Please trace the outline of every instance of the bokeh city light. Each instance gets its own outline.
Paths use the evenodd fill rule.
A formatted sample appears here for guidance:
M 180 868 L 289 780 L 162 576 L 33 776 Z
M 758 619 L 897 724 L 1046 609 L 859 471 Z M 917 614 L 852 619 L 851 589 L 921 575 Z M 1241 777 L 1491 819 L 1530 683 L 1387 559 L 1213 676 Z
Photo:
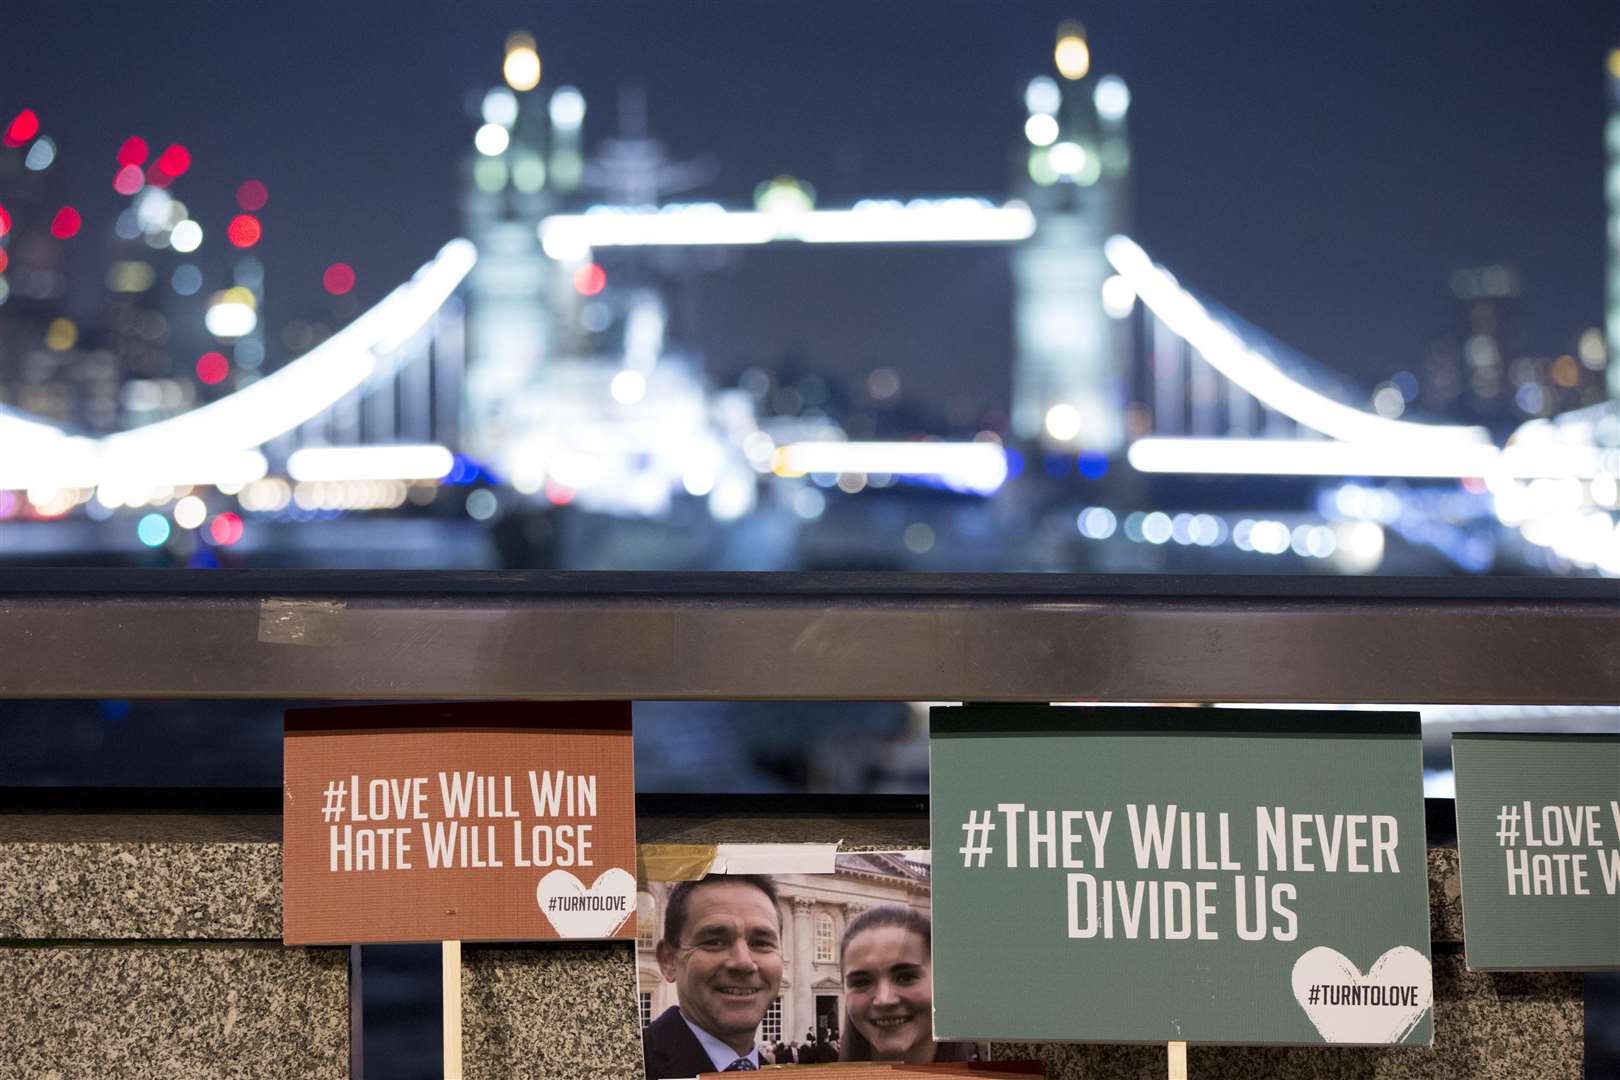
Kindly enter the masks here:
M 149 153 L 148 145 L 145 140 L 138 136 L 130 136 L 121 144 L 117 156 L 118 163 L 122 166 L 141 166 L 146 163 Z
M 229 363 L 224 355 L 216 351 L 210 351 L 202 355 L 196 363 L 195 367 L 197 378 L 206 385 L 216 385 L 224 381 L 229 372 Z
M 576 269 L 573 274 L 573 282 L 575 290 L 583 296 L 594 296 L 602 292 L 606 285 L 607 279 L 605 271 L 598 264 L 590 263 Z
M 66 239 L 74 237 L 79 233 L 82 223 L 81 215 L 76 209 L 70 206 L 64 206 L 57 211 L 51 221 L 50 229 L 51 235 L 59 239 Z
M 356 281 L 356 276 L 352 267 L 345 263 L 340 262 L 329 265 L 323 273 L 322 280 L 323 288 L 330 294 L 336 296 L 346 295 L 354 288 Z
M 0 136 L 0 143 L 7 147 L 20 147 L 35 137 L 40 129 L 40 122 L 36 113 L 31 109 L 24 109 L 11 119 Z
M 115 191 L 121 195 L 132 196 L 138 193 L 145 184 L 144 172 L 136 165 L 128 164 L 119 168 L 114 177 L 112 184 Z
M 1091 60 L 1090 49 L 1081 27 L 1075 23 L 1067 23 L 1060 28 L 1058 41 L 1054 49 L 1054 64 L 1063 78 L 1073 81 L 1084 78 L 1090 72 Z
M 245 526 L 240 516 L 233 512 L 228 511 L 216 515 L 209 526 L 209 534 L 214 543 L 223 547 L 227 547 L 240 541 L 245 533 Z
M 155 164 L 160 171 L 171 178 L 177 178 L 185 174 L 191 166 L 191 156 L 187 148 L 179 144 L 170 144 L 158 157 Z
M 249 248 L 257 244 L 262 236 L 262 226 L 257 218 L 250 214 L 242 213 L 232 218 L 227 227 L 227 239 L 234 246 L 240 248 Z
M 539 84 L 541 76 L 541 62 L 533 37 L 526 32 L 516 32 L 508 37 L 502 71 L 507 84 L 515 91 L 524 92 L 532 90 Z
M 241 210 L 252 213 L 262 210 L 267 204 L 269 196 L 267 187 L 262 181 L 249 179 L 239 185 L 236 192 L 236 201 Z

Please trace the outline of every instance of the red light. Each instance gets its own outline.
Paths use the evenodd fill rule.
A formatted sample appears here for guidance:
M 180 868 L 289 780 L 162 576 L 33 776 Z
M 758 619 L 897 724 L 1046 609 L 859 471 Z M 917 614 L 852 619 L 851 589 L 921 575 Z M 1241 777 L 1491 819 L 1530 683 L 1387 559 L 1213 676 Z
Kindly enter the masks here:
M 115 191 L 122 195 L 133 196 L 141 190 L 145 182 L 142 170 L 136 165 L 123 165 L 116 174 L 112 185 Z
M 146 141 L 138 136 L 132 136 L 123 142 L 118 152 L 117 159 L 120 166 L 141 166 L 146 162 L 149 151 Z
M 3 274 L 9 265 L 9 256 L 5 249 L 0 248 L 0 274 Z
M 580 267 L 574 271 L 573 282 L 575 289 L 581 294 L 587 296 L 594 296 L 598 294 L 604 289 L 606 282 L 606 273 L 598 264 L 591 263 Z
M 60 239 L 67 239 L 73 237 L 80 231 L 82 220 L 80 215 L 73 207 L 63 207 L 57 212 L 52 221 L 50 229 L 52 235 Z
M 221 546 L 229 546 L 239 541 L 243 535 L 244 527 L 241 518 L 233 512 L 225 512 L 216 516 L 210 526 L 210 535 L 214 542 Z
M 191 162 L 191 157 L 187 149 L 179 144 L 172 144 L 159 155 L 155 164 L 157 169 L 171 178 L 177 178 L 185 173 L 189 169 Z
M 151 186 L 159 188 L 165 188 L 171 184 L 175 178 L 171 175 L 164 172 L 155 163 L 147 167 L 145 175 L 146 183 Z
M 356 283 L 356 274 L 348 264 L 339 262 L 331 265 L 323 272 L 323 286 L 328 293 L 335 296 L 343 295 L 349 293 Z
M 3 236 L 10 232 L 12 221 L 9 212 L 2 206 L 0 206 L 0 236 Z
M 242 210 L 251 212 L 262 210 L 268 200 L 268 192 L 266 186 L 258 180 L 247 180 L 241 184 L 237 190 L 236 199 L 239 206 Z
M 32 109 L 24 109 L 9 123 L 0 139 L 6 147 L 19 147 L 33 138 L 39 133 L 40 125 L 37 114 Z
M 260 222 L 250 214 L 240 214 L 233 218 L 227 228 L 227 238 L 231 244 L 239 248 L 248 248 L 253 246 L 261 239 L 262 229 Z
M 229 372 L 229 364 L 225 356 L 218 352 L 211 352 L 202 355 L 196 363 L 195 368 L 198 379 L 206 385 L 217 385 L 225 379 Z

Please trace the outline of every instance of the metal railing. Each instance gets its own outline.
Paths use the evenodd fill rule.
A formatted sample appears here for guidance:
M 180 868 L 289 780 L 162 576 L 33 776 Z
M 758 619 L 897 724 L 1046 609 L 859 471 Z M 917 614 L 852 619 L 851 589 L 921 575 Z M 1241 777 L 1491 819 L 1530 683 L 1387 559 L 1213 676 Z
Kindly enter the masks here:
M 0 698 L 538 699 L 879 700 L 1552 704 L 1620 704 L 1620 583 L 1593 580 L 862 574 L 165 571 L 39 571 L 0 572 Z

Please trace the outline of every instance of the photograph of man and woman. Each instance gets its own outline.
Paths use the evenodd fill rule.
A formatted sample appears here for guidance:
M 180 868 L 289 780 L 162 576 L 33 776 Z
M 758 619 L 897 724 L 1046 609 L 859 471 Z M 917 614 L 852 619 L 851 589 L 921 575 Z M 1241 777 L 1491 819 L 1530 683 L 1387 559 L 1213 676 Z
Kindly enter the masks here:
M 638 982 L 647 1080 L 693 1077 L 701 1072 L 752 1071 L 763 1066 L 849 1061 L 924 1062 L 978 1059 L 982 1051 L 973 1044 L 939 1043 L 933 1039 L 929 862 L 925 853 L 857 853 L 838 856 L 833 874 L 711 875 L 695 881 L 641 883 L 638 899 Z

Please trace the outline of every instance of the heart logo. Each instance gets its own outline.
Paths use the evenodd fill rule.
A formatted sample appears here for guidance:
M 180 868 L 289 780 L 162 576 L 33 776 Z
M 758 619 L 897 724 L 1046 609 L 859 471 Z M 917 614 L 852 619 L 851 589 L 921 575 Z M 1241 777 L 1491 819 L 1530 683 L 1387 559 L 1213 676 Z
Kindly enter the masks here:
M 599 939 L 612 937 L 636 909 L 636 879 L 623 869 L 615 867 L 602 872 L 588 890 L 572 872 L 556 869 L 549 872 L 536 885 L 537 904 L 559 936 L 566 939 Z
M 1291 985 L 1297 1001 L 1327 1043 L 1383 1045 L 1404 1041 L 1432 1005 L 1432 975 L 1430 962 L 1423 954 L 1408 946 L 1398 946 L 1385 952 L 1364 976 L 1353 962 L 1334 949 L 1319 945 L 1300 956 L 1292 968 Z

